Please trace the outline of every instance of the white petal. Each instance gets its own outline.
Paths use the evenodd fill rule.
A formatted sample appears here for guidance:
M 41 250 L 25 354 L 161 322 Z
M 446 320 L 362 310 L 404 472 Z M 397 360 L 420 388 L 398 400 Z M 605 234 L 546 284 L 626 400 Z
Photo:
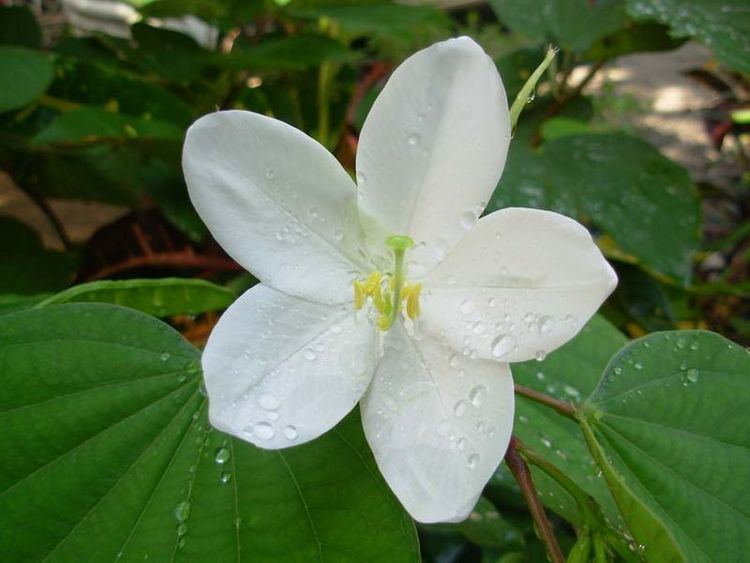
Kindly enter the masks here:
M 475 42 L 465 36 L 436 44 L 413 55 L 398 67 L 375 102 L 362 130 L 356 157 L 356 165 L 361 211 L 379 220 L 389 234 L 409 235 L 417 243 L 424 243 L 411 252 L 411 276 L 423 273 L 448 253 L 481 213 L 495 188 L 503 169 L 510 138 L 509 112 L 504 87 L 493 62 Z
M 455 249 L 424 281 L 421 318 L 424 329 L 446 339 L 457 349 L 479 357 L 511 362 L 539 359 L 575 336 L 613 290 L 617 282 L 616 274 L 604 258 L 586 229 L 574 220 L 552 212 L 531 209 L 509 208 L 484 216 Z
M 202 361 L 209 402 L 210 422 L 217 428 L 267 449 L 278 449 L 306 442 L 329 430 L 353 408 L 370 382 L 377 356 L 377 338 L 371 325 L 356 322 L 351 305 L 323 305 L 288 296 L 262 285 L 257 285 L 246 292 L 226 311 L 210 335 Z
M 359 230 L 356 207 L 356 190 L 351 179 L 331 154 L 315 141 L 300 131 L 280 121 L 254 113 L 241 111 L 225 111 L 208 115 L 195 122 L 188 131 L 183 152 L 183 167 L 192 202 L 217 241 L 237 261 L 267 285 L 290 294 L 324 302 L 343 302 L 351 297 L 351 282 L 364 267 L 359 256 Z
M 385 353 L 378 366 L 372 382 L 361 404 L 363 427 L 379 468 L 389 485 L 411 516 L 421 522 L 460 521 L 468 516 L 487 482 L 501 462 L 511 435 L 514 406 L 513 382 L 508 365 L 486 360 L 473 360 L 458 354 L 442 343 L 429 338 L 414 340 L 398 325 L 387 336 Z

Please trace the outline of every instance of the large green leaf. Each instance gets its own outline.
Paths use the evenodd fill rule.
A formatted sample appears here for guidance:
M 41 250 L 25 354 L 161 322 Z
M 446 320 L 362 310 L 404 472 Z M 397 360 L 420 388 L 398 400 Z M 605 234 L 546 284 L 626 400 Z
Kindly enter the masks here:
M 716 334 L 700 331 L 673 331 L 652 334 L 632 343 L 613 358 L 597 388 L 584 404 L 584 424 L 590 448 L 602 468 L 609 487 L 645 558 L 649 561 L 691 561 L 734 562 L 744 560 L 750 550 L 750 489 L 746 480 L 750 472 L 750 352 Z
M 0 217 L 0 293 L 13 293 L 26 295 L 48 291 L 58 291 L 70 284 L 77 265 L 77 258 L 70 254 L 45 249 L 36 232 L 24 224 L 5 217 Z
M 578 404 L 591 393 L 610 358 L 626 341 L 625 337 L 602 317 L 594 317 L 573 340 L 540 362 L 534 360 L 511 366 L 516 383 L 565 401 Z M 547 407 L 517 395 L 514 434 L 548 461 L 556 466 L 599 502 L 604 512 L 614 524 L 618 521 L 617 509 L 588 451 L 578 425 Z M 557 483 L 543 472 L 534 468 L 533 475 L 543 502 L 550 508 L 572 522 L 579 522 L 575 501 Z
M 535 207 L 552 210 L 582 219 L 588 219 L 613 238 L 621 251 L 636 258 L 650 269 L 686 283 L 691 276 L 693 255 L 699 241 L 700 207 L 696 191 L 686 170 L 666 158 L 645 141 L 619 133 L 571 135 L 544 143 L 540 151 L 532 151 L 522 142 L 513 145 L 508 160 L 508 164 L 488 210 L 511 206 Z
M 563 48 L 578 51 L 586 49 L 599 39 L 619 29 L 627 21 L 624 0 L 599 0 L 595 2 L 588 0 L 542 0 L 534 4 L 532 9 L 526 0 L 490 0 L 489 2 L 500 20 L 513 30 L 541 42 L 554 41 Z
M 718 59 L 731 68 L 750 74 L 750 10 L 746 0 L 692 0 L 688 2 L 681 0 L 627 0 L 628 12 L 635 18 L 656 20 L 670 26 L 674 34 L 680 36 L 697 37 L 714 51 Z
M 0 112 L 8 111 L 22 107 L 32 102 L 44 93 L 53 79 L 53 67 L 48 57 L 42 53 L 22 47 L 0 45 L 0 95 Z
M 413 6 L 397 4 L 381 3 L 324 7 L 305 9 L 293 9 L 289 11 L 296 17 L 317 20 L 323 17 L 337 24 L 343 31 L 353 34 L 360 34 L 393 35 L 400 36 L 407 35 L 417 30 L 447 28 L 450 22 L 447 16 L 443 13 L 431 6 Z
M 130 116 L 94 107 L 83 107 L 62 113 L 32 140 L 35 145 L 92 143 L 128 139 L 179 141 L 182 137 L 183 132 L 181 128 L 167 122 Z
M 285 451 L 263 451 L 210 429 L 206 419 L 206 399 L 200 390 L 199 352 L 167 325 L 134 310 L 102 304 L 66 304 L 6 315 L 0 323 L 0 374 L 3 389 L 0 404 L 0 512 L 0 551 L 5 561 L 213 561 L 339 561 L 343 560 L 412 561 L 419 557 L 413 525 L 385 485 L 368 450 L 356 412 L 323 438 Z
M 39 306 L 76 302 L 92 302 L 109 303 L 133 308 L 157 316 L 188 315 L 226 308 L 236 299 L 236 295 L 227 288 L 199 279 L 165 278 L 161 279 L 138 279 L 111 281 L 98 281 L 75 286 L 45 299 Z

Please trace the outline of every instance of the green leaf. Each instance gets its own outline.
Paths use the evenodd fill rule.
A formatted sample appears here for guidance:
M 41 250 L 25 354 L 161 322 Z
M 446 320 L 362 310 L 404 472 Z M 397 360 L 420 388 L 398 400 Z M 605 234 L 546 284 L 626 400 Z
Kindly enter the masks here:
M 312 9 L 291 9 L 288 13 L 300 18 L 317 20 L 324 18 L 338 25 L 344 31 L 351 34 L 370 34 L 382 36 L 400 36 L 407 35 L 416 30 L 422 31 L 427 28 L 443 28 L 449 25 L 450 21 L 444 13 L 431 6 L 414 6 L 395 4 L 381 3 L 381 4 L 323 7 Z
M 0 401 L 0 513 L 0 553 L 11 554 L 16 561 L 81 561 L 82 553 L 89 561 L 292 561 L 328 560 L 417 561 L 418 553 L 414 527 L 378 473 L 355 413 L 321 439 L 285 451 L 264 451 L 210 429 L 206 417 L 206 399 L 200 391 L 200 353 L 166 324 L 132 309 L 100 304 L 64 304 L 7 315 L 0 321 L 0 373 L 3 389 Z
M 28 7 L 22 6 L 0 6 L 0 44 L 12 45 L 16 45 L 33 49 L 41 48 L 42 44 L 42 31 L 34 15 Z
M 319 65 L 324 62 L 345 62 L 354 60 L 359 56 L 356 52 L 348 49 L 341 43 L 325 37 L 313 35 L 296 35 L 287 37 L 274 38 L 264 41 L 257 45 L 251 45 L 246 42 L 238 42 L 233 52 L 221 58 L 221 64 L 226 67 L 240 69 L 250 69 L 254 71 L 269 70 L 299 70 Z
M 628 22 L 624 28 L 615 33 L 597 41 L 584 55 L 585 58 L 595 60 L 608 60 L 632 53 L 643 52 L 664 51 L 674 49 L 683 43 L 684 39 L 676 38 L 669 35 L 669 27 L 651 22 Z
M 551 41 L 568 50 L 581 51 L 589 47 L 597 40 L 619 29 L 626 21 L 625 5 L 623 0 L 600 0 L 593 2 L 586 0 L 541 0 L 530 9 L 528 2 L 523 0 L 490 0 L 489 2 L 500 20 L 513 31 L 520 33 L 540 42 Z
M 746 478 L 750 473 L 750 415 L 748 411 L 750 392 L 750 352 L 716 334 L 702 331 L 674 331 L 652 334 L 630 344 L 613 358 L 598 386 L 583 406 L 583 422 L 590 448 L 603 470 L 609 487 L 645 558 L 650 561 L 696 561 L 733 562 L 743 560 L 750 549 L 750 493 Z
M 56 63 L 56 77 L 49 91 L 51 96 L 86 105 L 116 106 L 118 110 L 124 114 L 139 117 L 149 117 L 170 122 L 181 127 L 186 127 L 192 120 L 192 110 L 183 100 L 158 85 L 116 68 L 113 63 L 105 64 L 88 62 L 88 58 L 61 57 Z
M 540 151 L 532 151 L 523 143 L 513 143 L 503 176 L 487 211 L 510 206 L 534 207 L 552 210 L 584 220 L 588 219 L 612 238 L 623 254 L 636 258 L 651 270 L 687 284 L 692 272 L 692 257 L 699 242 L 700 208 L 696 190 L 686 170 L 663 156 L 647 142 L 621 133 L 570 135 L 544 143 Z
M 24 47 L 6 46 L 0 46 L 0 82 L 3 86 L 0 90 L 0 112 L 7 111 L 20 108 L 34 101 L 46 91 L 53 78 L 53 67 L 48 57 L 44 54 Z
M 48 294 L 24 295 L 10 293 L 6 294 L 0 294 L 0 315 L 8 314 L 32 308 L 49 296 Z
M 40 303 L 39 307 L 72 302 L 92 302 L 109 303 L 137 309 L 149 314 L 162 317 L 177 315 L 189 315 L 226 308 L 236 299 L 236 295 L 230 290 L 218 285 L 198 279 L 165 278 L 163 279 L 136 279 L 117 281 L 98 281 L 75 286 L 55 295 L 49 297 Z
M 512 524 L 502 517 L 492 502 L 481 496 L 473 510 L 465 521 L 455 524 L 434 525 L 429 527 L 449 532 L 456 530 L 474 544 L 487 547 L 502 547 L 506 549 L 519 548 L 524 545 L 524 538 L 522 533 Z
M 0 279 L 0 293 L 12 293 L 27 295 L 49 291 L 57 291 L 67 286 L 72 280 L 78 259 L 70 254 L 45 249 L 36 232 L 24 224 L 5 217 L 0 217 Z
M 84 107 L 62 113 L 33 139 L 34 145 L 93 143 L 125 139 L 158 140 L 166 140 L 177 141 L 181 140 L 183 132 L 181 128 L 166 122 L 129 116 L 92 107 Z
M 696 37 L 713 50 L 719 60 L 729 67 L 750 74 L 750 16 L 746 0 L 723 0 L 719 2 L 712 0 L 692 0 L 688 3 L 681 0 L 627 0 L 627 8 L 631 16 L 637 19 L 655 20 L 670 26 L 674 35 L 685 37 Z
M 575 338 L 540 362 L 535 360 L 513 365 L 512 370 L 515 382 L 564 401 L 578 404 L 591 393 L 611 356 L 626 342 L 626 338 L 603 318 L 595 316 Z M 562 471 L 599 503 L 604 513 L 617 526 L 619 519 L 616 507 L 588 451 L 578 425 L 547 407 L 516 394 L 516 408 L 514 435 Z M 579 522 L 575 500 L 550 477 L 536 468 L 532 468 L 534 480 L 543 502 L 550 508 L 572 522 Z

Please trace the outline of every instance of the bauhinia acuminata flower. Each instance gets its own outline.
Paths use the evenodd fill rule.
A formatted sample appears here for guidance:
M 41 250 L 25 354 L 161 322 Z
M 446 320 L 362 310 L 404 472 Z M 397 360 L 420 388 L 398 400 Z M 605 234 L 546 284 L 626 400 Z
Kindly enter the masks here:
M 265 449 L 285 448 L 312 440 L 337 424 L 359 401 L 365 434 L 383 475 L 408 512 L 422 523 L 465 519 L 505 453 L 511 433 L 514 410 L 513 381 L 508 363 L 539 358 L 573 338 L 613 289 L 617 278 L 582 225 L 557 213 L 510 207 L 479 218 L 500 178 L 511 137 L 506 93 L 494 64 L 477 44 L 465 37 L 438 43 L 411 56 L 395 71 L 375 103 L 362 129 L 356 160 L 356 183 L 325 148 L 298 130 L 278 120 L 250 112 L 223 111 L 200 118 L 188 131 L 182 161 L 192 201 L 219 244 L 262 282 L 244 293 L 224 314 L 211 334 L 202 359 L 212 425 Z

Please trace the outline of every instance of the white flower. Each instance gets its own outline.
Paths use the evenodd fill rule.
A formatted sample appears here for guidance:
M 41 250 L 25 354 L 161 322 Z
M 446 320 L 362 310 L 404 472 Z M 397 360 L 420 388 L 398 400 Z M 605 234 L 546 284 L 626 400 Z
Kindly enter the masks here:
M 202 117 L 188 130 L 182 163 L 193 203 L 219 244 L 261 281 L 228 308 L 211 335 L 202 358 L 213 426 L 267 449 L 285 448 L 311 440 L 335 426 L 359 401 L 364 431 L 383 475 L 409 513 L 421 522 L 454 521 L 465 518 L 504 455 L 511 433 L 514 409 L 513 383 L 508 363 L 541 357 L 574 336 L 614 288 L 617 278 L 581 224 L 555 213 L 512 207 L 478 219 L 501 175 L 510 139 L 509 111 L 503 85 L 492 61 L 471 38 L 459 38 L 436 44 L 410 57 L 395 71 L 375 103 L 362 129 L 357 156 L 357 186 L 330 153 L 303 133 L 275 119 L 248 112 L 226 111 Z

